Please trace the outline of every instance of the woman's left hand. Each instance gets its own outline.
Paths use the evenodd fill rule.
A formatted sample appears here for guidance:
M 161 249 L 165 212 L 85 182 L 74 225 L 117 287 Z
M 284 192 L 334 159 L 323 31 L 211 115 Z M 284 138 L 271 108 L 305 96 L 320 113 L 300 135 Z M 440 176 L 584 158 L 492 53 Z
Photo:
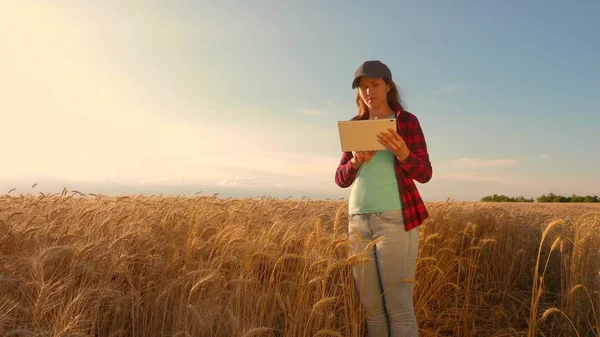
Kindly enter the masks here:
M 407 158 L 410 152 L 405 142 L 402 138 L 394 129 L 388 128 L 388 132 L 381 132 L 378 136 L 379 142 L 385 146 L 402 162 Z

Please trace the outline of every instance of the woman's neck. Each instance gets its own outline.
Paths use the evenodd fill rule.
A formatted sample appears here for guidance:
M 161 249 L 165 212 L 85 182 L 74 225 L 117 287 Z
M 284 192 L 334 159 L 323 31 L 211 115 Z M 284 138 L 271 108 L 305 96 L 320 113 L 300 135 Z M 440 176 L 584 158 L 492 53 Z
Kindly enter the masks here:
M 385 118 L 395 114 L 395 110 L 394 112 L 387 104 L 378 108 L 369 110 L 369 116 L 371 119 L 378 118 L 376 119 Z

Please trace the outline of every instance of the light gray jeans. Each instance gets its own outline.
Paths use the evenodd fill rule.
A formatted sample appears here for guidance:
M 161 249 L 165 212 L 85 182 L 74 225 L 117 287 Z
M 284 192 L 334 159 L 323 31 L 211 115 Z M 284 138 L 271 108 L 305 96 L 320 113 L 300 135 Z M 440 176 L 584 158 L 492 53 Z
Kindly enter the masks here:
M 349 215 L 349 238 L 352 253 L 365 254 L 371 259 L 355 266 L 353 271 L 355 283 L 363 306 L 366 311 L 368 332 L 368 337 L 418 337 L 418 328 L 413 305 L 413 284 L 409 282 L 403 282 L 402 279 L 415 280 L 415 268 L 419 245 L 419 226 L 407 232 L 404 227 L 401 210 L 377 213 Z M 384 238 L 367 250 L 367 246 L 373 241 L 382 237 Z

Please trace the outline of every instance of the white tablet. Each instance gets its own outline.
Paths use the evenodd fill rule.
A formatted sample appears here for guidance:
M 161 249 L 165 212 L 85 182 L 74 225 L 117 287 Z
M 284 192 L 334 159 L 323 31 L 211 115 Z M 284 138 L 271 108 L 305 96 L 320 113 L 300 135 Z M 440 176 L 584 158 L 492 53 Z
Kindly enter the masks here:
M 342 152 L 355 151 L 368 151 L 383 150 L 388 149 L 378 141 L 377 135 L 389 128 L 397 131 L 395 118 L 390 119 L 386 118 L 386 119 L 363 120 L 345 121 L 338 121 L 338 126 L 341 148 Z

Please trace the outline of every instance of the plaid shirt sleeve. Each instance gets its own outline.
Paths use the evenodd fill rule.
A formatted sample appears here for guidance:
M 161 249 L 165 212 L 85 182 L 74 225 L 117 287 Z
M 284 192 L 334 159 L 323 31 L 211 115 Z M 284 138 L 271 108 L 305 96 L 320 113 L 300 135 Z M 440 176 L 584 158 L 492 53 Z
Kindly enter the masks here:
M 347 188 L 347 187 L 351 186 L 356 177 L 358 171 L 352 167 L 351 160 L 353 156 L 351 152 L 344 152 L 335 174 L 335 181 L 337 185 L 343 188 Z
M 406 172 L 409 177 L 421 183 L 427 183 L 432 177 L 432 166 L 430 161 L 425 138 L 420 124 L 417 118 L 413 117 L 406 127 L 408 127 L 405 141 L 410 151 L 409 156 L 401 164 L 402 169 Z

